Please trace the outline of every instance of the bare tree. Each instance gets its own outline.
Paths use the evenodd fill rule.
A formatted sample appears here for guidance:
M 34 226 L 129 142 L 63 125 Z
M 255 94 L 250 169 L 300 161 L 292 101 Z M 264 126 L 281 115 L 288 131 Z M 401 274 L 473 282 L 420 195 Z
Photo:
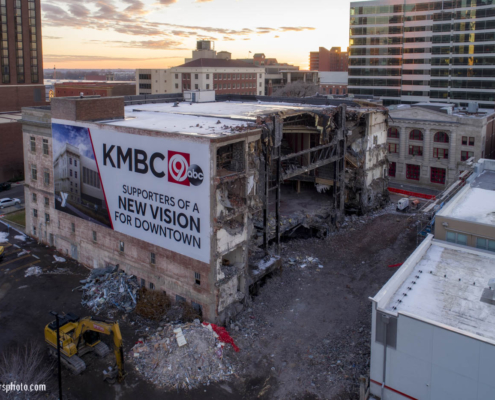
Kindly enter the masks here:
M 285 87 L 279 89 L 272 94 L 272 96 L 289 97 L 296 97 L 300 98 L 313 96 L 321 92 L 319 85 L 317 85 L 311 82 L 296 81 L 288 83 Z
M 29 342 L 23 346 L 16 347 L 0 355 L 0 385 L 13 383 L 19 385 L 46 385 L 52 374 L 52 364 L 45 363 L 43 355 L 44 349 Z M 49 392 L 41 390 L 36 392 L 12 390 L 8 392 L 0 391 L 0 399 L 29 399 L 46 398 Z

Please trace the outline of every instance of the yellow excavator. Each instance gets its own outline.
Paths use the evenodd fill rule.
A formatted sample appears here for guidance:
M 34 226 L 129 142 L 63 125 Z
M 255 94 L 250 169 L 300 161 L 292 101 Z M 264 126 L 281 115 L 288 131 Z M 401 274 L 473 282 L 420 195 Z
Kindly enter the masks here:
M 61 361 L 73 374 L 77 375 L 86 369 L 86 365 L 81 357 L 90 352 L 94 352 L 100 357 L 104 357 L 109 354 L 110 350 L 108 346 L 99 339 L 100 334 L 108 335 L 113 334 L 114 350 L 116 361 L 116 368 L 109 368 L 108 372 L 104 371 L 104 379 L 112 383 L 117 380 L 120 382 L 125 378 L 123 341 L 118 322 L 91 317 L 80 318 L 72 313 L 68 313 L 59 319 L 59 331 L 60 339 Z M 45 326 L 45 340 L 49 346 L 50 353 L 57 358 L 57 321 L 55 320 Z

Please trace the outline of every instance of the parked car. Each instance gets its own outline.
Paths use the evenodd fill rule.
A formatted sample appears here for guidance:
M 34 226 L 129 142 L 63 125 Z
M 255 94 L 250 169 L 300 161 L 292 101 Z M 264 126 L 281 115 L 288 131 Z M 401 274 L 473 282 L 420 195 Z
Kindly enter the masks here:
M 0 199 L 0 209 L 7 207 L 16 205 L 21 203 L 22 202 L 18 199 L 14 198 L 2 198 L 4 199 Z
M 11 188 L 11 184 L 7 182 L 3 183 L 0 183 L 0 192 L 3 191 L 7 190 Z

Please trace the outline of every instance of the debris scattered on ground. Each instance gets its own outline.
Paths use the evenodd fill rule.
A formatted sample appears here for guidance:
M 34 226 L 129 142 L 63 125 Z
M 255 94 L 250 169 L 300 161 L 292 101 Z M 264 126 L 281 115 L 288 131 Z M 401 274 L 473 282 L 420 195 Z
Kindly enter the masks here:
M 74 273 L 69 269 L 67 268 L 57 268 L 54 270 L 46 271 L 46 274 L 65 275 L 70 275 Z
M 288 264 L 292 266 L 296 265 L 300 267 L 300 268 L 313 267 L 323 268 L 323 265 L 321 265 L 319 259 L 315 257 L 305 256 L 307 257 L 299 257 L 289 258 L 288 260 Z
M 136 307 L 136 294 L 139 288 L 136 277 L 132 275 L 127 275 L 124 271 L 119 271 L 117 267 L 110 266 L 110 267 L 94 269 L 88 278 L 81 281 L 83 294 L 81 303 L 89 308 L 97 315 L 103 311 L 120 310 L 126 312 L 131 312 Z
M 25 272 L 25 277 L 32 276 L 32 275 L 37 276 L 42 274 L 42 269 L 39 267 L 35 266 L 28 268 Z
M 8 238 L 9 234 L 6 232 L 0 232 L 0 243 L 6 243 L 8 242 Z
M 138 290 L 137 295 L 137 303 L 135 311 L 139 315 L 145 318 L 153 320 L 158 320 L 162 318 L 168 310 L 170 308 L 171 302 L 167 295 L 160 291 L 150 291 L 143 287 Z
M 65 258 L 54 255 L 53 258 L 54 256 L 55 261 L 52 263 L 59 262 L 66 262 L 66 259 Z
M 149 381 L 159 386 L 177 389 L 190 389 L 215 382 L 224 381 L 235 375 L 235 368 L 227 355 L 233 351 L 232 346 L 226 346 L 210 324 L 201 324 L 197 318 L 193 323 L 188 323 L 174 326 L 168 325 L 159 328 L 146 339 L 140 339 L 131 351 L 131 361 L 142 376 Z M 226 335 L 232 340 L 226 331 Z
M 24 235 L 17 235 L 13 237 L 18 240 L 25 241 L 27 240 L 27 237 Z
M 21 251 L 21 252 L 17 254 L 17 257 L 24 256 L 22 255 L 30 254 L 30 251 L 26 250 L 25 250 Z

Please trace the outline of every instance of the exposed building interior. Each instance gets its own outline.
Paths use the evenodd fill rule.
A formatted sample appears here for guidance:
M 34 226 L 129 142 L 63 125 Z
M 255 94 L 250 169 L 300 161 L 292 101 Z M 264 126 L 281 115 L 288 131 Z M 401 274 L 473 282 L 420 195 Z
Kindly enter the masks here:
M 218 202 L 217 223 L 233 235 L 243 230 L 243 225 L 247 222 L 247 236 L 243 246 L 248 246 L 248 268 L 246 272 L 241 250 L 234 250 L 220 256 L 219 260 L 221 275 L 229 278 L 237 274 L 247 287 L 239 292 L 255 291 L 264 277 L 280 267 L 280 242 L 296 237 L 325 237 L 332 231 L 337 229 L 346 213 L 364 214 L 385 204 L 388 199 L 388 186 L 386 152 L 387 115 L 385 111 L 352 109 L 343 105 L 338 107 L 314 109 L 286 109 L 282 111 L 258 114 L 256 124 L 262 128 L 262 135 L 248 143 L 246 166 L 244 160 L 244 141 L 228 144 L 217 148 L 217 196 Z

